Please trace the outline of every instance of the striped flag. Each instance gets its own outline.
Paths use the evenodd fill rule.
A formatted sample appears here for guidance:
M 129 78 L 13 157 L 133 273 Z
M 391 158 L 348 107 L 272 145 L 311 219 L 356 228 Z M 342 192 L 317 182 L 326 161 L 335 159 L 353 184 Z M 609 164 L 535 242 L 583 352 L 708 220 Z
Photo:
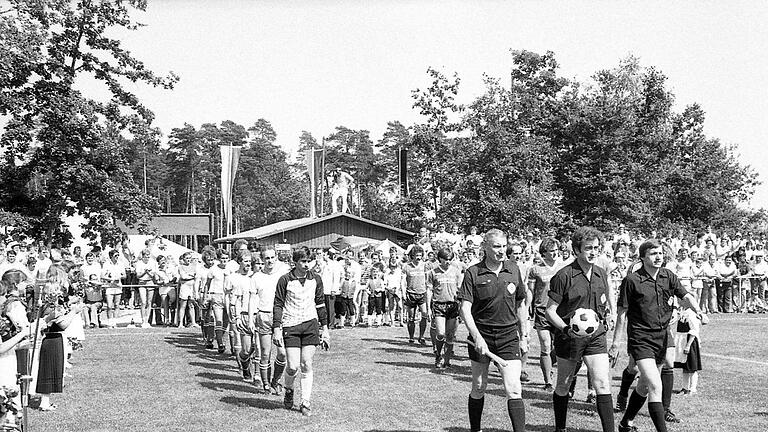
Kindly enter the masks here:
M 239 161 L 241 146 L 235 146 L 227 145 L 225 146 L 220 146 L 222 166 L 221 179 L 221 185 L 223 213 L 226 223 L 226 235 L 231 235 L 233 222 L 232 213 L 232 192 Z
M 323 148 L 311 148 L 306 150 L 305 160 L 307 165 L 307 170 L 310 181 L 310 217 L 316 217 L 318 213 L 318 208 L 317 201 L 318 193 L 323 193 L 322 189 L 323 179 L 323 171 L 325 152 Z

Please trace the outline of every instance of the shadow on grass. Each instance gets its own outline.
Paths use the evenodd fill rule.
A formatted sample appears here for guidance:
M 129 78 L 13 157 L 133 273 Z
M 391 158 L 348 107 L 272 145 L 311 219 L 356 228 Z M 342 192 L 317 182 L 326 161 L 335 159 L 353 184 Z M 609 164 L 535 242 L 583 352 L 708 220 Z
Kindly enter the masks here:
M 227 396 L 220 399 L 221 403 L 222 402 L 240 407 L 248 407 L 271 410 L 280 409 L 284 409 L 283 405 L 281 400 L 277 400 L 258 398 L 253 398 L 237 397 Z
M 189 366 L 207 370 L 194 375 L 201 379 L 199 383 L 205 389 L 218 392 L 232 392 L 236 394 L 223 397 L 219 401 L 241 407 L 249 407 L 272 410 L 282 408 L 281 401 L 256 396 L 266 396 L 259 393 L 256 386 L 242 381 L 241 372 L 233 357 L 212 352 L 200 344 L 200 335 L 196 334 L 183 333 L 181 334 L 172 334 L 164 338 L 165 342 L 190 353 L 196 356 L 196 361 L 188 361 Z
M 550 432 L 554 430 L 554 426 L 549 424 L 540 424 L 536 425 L 528 424 L 526 426 L 526 431 L 539 432 Z M 588 429 L 568 427 L 567 430 L 570 432 L 592 432 L 594 429 Z

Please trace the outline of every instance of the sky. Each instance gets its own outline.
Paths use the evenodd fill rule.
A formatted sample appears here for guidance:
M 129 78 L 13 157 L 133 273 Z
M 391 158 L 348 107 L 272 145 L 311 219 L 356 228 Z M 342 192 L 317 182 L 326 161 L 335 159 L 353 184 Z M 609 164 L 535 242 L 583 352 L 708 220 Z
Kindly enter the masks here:
M 668 76 L 668 87 L 676 96 L 676 112 L 691 103 L 699 103 L 707 114 L 705 133 L 737 146 L 741 161 L 752 166 L 766 184 L 759 186 L 750 205 L 768 208 L 768 156 L 762 147 L 768 111 L 768 1 L 631 2 L 603 1 L 550 2 L 546 1 L 301 1 L 149 0 L 147 11 L 134 16 L 147 27 L 119 36 L 125 45 L 150 68 L 162 74 L 171 70 L 182 78 L 173 91 L 153 89 L 140 85 L 130 87 L 156 115 L 155 124 L 167 135 L 173 127 L 231 120 L 248 127 L 261 117 L 270 121 L 277 132 L 277 141 L 288 153 L 296 150 L 302 129 L 318 138 L 330 135 L 336 126 L 370 130 L 374 142 L 381 138 L 388 121 L 397 120 L 408 126 L 421 120 L 412 106 L 411 90 L 428 85 L 426 70 L 430 66 L 462 78 L 459 102 L 469 102 L 483 92 L 483 74 L 507 80 L 512 66 L 510 50 L 554 51 L 563 76 L 584 82 L 598 70 L 614 67 L 629 54 L 639 57 L 642 66 L 654 66 Z

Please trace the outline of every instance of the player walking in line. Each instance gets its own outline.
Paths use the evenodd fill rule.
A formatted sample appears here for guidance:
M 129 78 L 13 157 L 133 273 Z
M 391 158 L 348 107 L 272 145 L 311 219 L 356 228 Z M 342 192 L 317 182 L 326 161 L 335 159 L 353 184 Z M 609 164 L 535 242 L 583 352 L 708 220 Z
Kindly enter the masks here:
M 202 300 L 203 322 L 204 327 L 203 331 L 207 348 L 213 348 L 213 340 L 215 336 L 217 348 L 219 354 L 226 352 L 223 340 L 224 330 L 224 314 L 225 302 L 224 298 L 226 281 L 230 274 L 227 265 L 229 261 L 229 253 L 222 249 L 220 249 L 215 252 L 218 259 L 218 263 L 214 262 L 212 253 L 203 253 L 203 259 L 207 268 L 204 285 Z
M 671 367 L 674 361 L 675 347 L 668 329 L 673 310 L 674 297 L 681 299 L 701 318 L 701 312 L 693 294 L 686 291 L 674 273 L 663 267 L 664 255 L 661 243 L 654 239 L 650 239 L 641 244 L 639 252 L 643 267 L 627 276 L 621 284 L 618 306 L 619 311 L 616 330 L 610 352 L 614 358 L 618 353 L 618 344 L 626 327 L 628 353 L 634 360 L 639 370 L 640 377 L 639 382 L 629 399 L 626 411 L 619 425 L 619 432 L 631 432 L 638 429 L 631 423 L 648 398 L 650 416 L 658 432 L 666 432 L 665 412 L 662 402 L 662 383 L 661 370 L 664 365 Z
M 571 244 L 575 257 L 574 261 L 557 271 L 550 281 L 549 300 L 546 310 L 547 319 L 556 330 L 554 344 L 557 357 L 557 381 L 553 397 L 556 432 L 565 431 L 569 397 L 568 394 L 571 381 L 578 371 L 579 362 L 586 364 L 593 387 L 596 392 L 596 403 L 602 426 L 604 432 L 614 432 L 613 405 L 610 384 L 610 367 L 606 341 L 606 329 L 605 322 L 609 318 L 609 309 L 612 293 L 608 284 L 609 280 L 605 271 L 595 264 L 599 253 L 602 234 L 597 229 L 590 227 L 579 227 L 572 235 Z M 596 313 L 601 322 L 597 330 L 590 336 L 582 337 L 575 334 L 568 323 L 578 308 L 590 309 Z
M 402 268 L 402 284 L 405 288 L 405 296 L 403 302 L 407 316 L 407 326 L 410 344 L 414 342 L 415 326 L 415 319 L 416 311 L 419 310 L 421 314 L 421 318 L 419 326 L 419 335 L 418 340 L 420 344 L 426 345 L 426 341 L 424 337 L 427 325 L 427 321 L 429 314 L 429 304 L 431 300 L 431 290 L 427 290 L 426 282 L 427 268 L 423 260 L 424 253 L 422 248 L 418 245 L 414 245 L 409 252 L 410 262 L 406 263 Z
M 540 345 L 540 365 L 543 375 L 545 391 L 555 391 L 552 384 L 553 372 L 552 368 L 553 358 L 552 333 L 554 329 L 545 316 L 551 279 L 561 267 L 562 263 L 556 259 L 558 250 L 558 243 L 552 238 L 546 238 L 539 244 L 539 252 L 542 258 L 541 262 L 531 267 L 528 280 L 529 289 L 532 294 L 532 306 L 534 322 L 533 326 L 537 333 Z
M 463 279 L 463 274 L 457 266 L 452 264 L 454 253 L 450 248 L 444 247 L 439 250 L 437 254 L 439 265 L 429 273 L 429 287 L 432 291 L 432 310 L 434 314 L 433 320 L 436 328 L 435 343 L 435 367 L 439 369 L 450 367 L 450 361 L 452 357 L 457 327 L 457 320 L 459 313 L 459 304 L 455 298 Z
M 300 367 L 302 376 L 300 381 L 301 389 L 300 411 L 305 416 L 311 416 L 311 397 L 313 381 L 313 359 L 317 345 L 322 344 L 326 349 L 330 341 L 325 306 L 322 279 L 310 270 L 311 255 L 308 248 L 303 247 L 293 252 L 294 269 L 279 278 L 276 289 L 273 312 L 273 340 L 276 346 L 286 346 L 287 362 L 285 382 L 284 407 L 292 409 L 294 402 L 294 382 Z
M 229 292 L 231 315 L 235 321 L 241 349 L 237 353 L 236 358 L 244 381 L 249 382 L 254 381 L 253 375 L 251 371 L 251 364 L 252 356 L 259 353 L 258 340 L 255 336 L 257 318 L 254 311 L 259 300 L 258 293 L 254 282 L 250 276 L 253 260 L 250 252 L 239 254 L 234 261 L 239 263 L 239 269 L 228 276 L 225 290 Z
M 279 395 L 281 391 L 280 379 L 286 366 L 286 351 L 284 346 L 274 345 L 275 355 L 274 370 L 271 364 L 271 357 L 273 346 L 272 338 L 273 316 L 273 308 L 275 300 L 275 294 L 278 280 L 283 274 L 277 264 L 277 257 L 275 251 L 271 249 L 266 249 L 261 254 L 264 264 L 264 268 L 253 276 L 255 287 L 258 292 L 258 302 L 254 310 L 258 317 L 256 324 L 260 343 L 261 351 L 259 363 L 259 371 L 264 392 Z
M 487 354 L 492 354 L 505 361 L 504 365 L 497 363 L 503 382 L 507 399 L 507 410 L 515 432 L 525 431 L 525 410 L 520 379 L 521 364 L 519 343 L 522 335 L 520 322 L 528 319 L 525 305 L 526 291 L 519 268 L 514 262 L 506 259 L 507 236 L 499 229 L 491 229 L 486 234 L 482 243 L 485 254 L 483 261 L 468 268 L 459 291 L 458 298 L 461 302 L 461 315 L 469 332 L 470 343 L 475 345 L 469 347 L 469 356 L 471 361 L 472 385 L 468 400 L 468 409 L 471 432 L 480 431 L 485 392 L 487 384 L 490 359 Z

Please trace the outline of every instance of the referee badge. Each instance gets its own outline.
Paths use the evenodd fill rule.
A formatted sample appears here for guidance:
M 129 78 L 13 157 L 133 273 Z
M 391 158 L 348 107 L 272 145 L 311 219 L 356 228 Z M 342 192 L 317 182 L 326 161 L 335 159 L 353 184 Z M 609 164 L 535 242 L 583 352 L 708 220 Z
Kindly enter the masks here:
M 517 289 L 516 285 L 512 282 L 513 283 L 509 283 L 506 288 L 509 294 L 514 295 L 516 294 Z
M 668 300 L 668 304 L 669 306 L 673 306 L 674 304 L 674 297 L 672 296 L 670 296 Z
M 605 304 L 606 302 L 606 296 L 604 292 L 601 296 L 600 300 L 601 304 Z

